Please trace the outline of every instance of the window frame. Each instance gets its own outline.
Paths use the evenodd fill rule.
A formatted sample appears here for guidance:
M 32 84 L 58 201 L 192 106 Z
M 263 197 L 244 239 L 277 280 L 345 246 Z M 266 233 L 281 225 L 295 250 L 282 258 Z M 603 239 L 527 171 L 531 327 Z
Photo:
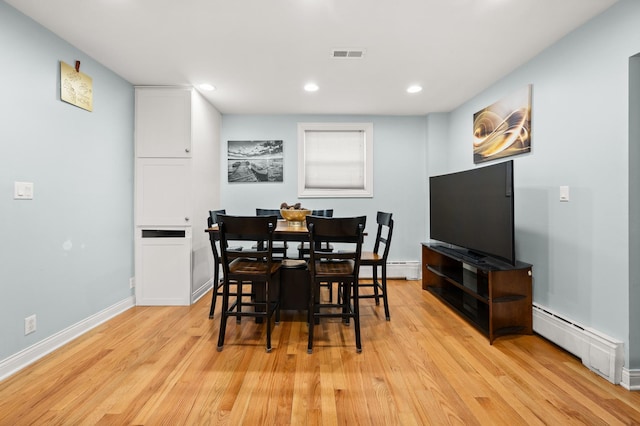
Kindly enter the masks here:
M 298 123 L 298 198 L 373 198 L 373 123 L 336 123 L 326 122 L 324 123 Z M 321 132 L 358 131 L 362 132 L 364 139 L 363 143 L 364 177 L 364 187 L 361 189 L 345 188 L 309 188 L 305 187 L 306 179 L 306 133 L 309 131 Z

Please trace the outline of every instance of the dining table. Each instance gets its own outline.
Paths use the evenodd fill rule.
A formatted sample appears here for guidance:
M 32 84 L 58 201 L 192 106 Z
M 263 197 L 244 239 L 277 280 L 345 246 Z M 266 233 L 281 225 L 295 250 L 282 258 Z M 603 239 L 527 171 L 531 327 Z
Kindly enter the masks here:
M 306 265 L 306 261 L 295 259 L 289 259 L 285 258 L 282 262 L 280 277 L 281 285 L 280 301 L 281 309 L 286 310 L 304 310 L 308 309 L 310 285 L 310 280 L 309 271 Z M 292 222 L 282 219 L 278 219 L 273 235 L 274 241 L 284 241 L 305 242 L 309 242 L 309 234 L 306 226 L 306 222 Z M 219 230 L 217 224 L 213 224 L 212 227 L 205 229 L 205 232 L 211 233 L 216 239 L 219 239 Z M 255 295 L 256 299 L 264 298 L 261 287 L 254 287 Z M 366 232 L 362 235 L 367 235 Z

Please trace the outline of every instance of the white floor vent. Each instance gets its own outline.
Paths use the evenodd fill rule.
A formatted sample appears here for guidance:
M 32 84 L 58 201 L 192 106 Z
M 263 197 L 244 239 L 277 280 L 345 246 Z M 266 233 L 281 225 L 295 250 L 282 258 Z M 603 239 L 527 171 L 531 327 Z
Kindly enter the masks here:
M 620 384 L 624 362 L 623 342 L 617 340 L 589 328 L 580 325 L 537 304 L 533 304 L 533 327 L 534 331 L 581 359 L 583 364 L 588 368 L 615 384 Z
M 387 278 L 403 278 L 409 280 L 415 280 L 420 279 L 420 261 L 389 261 L 387 264 Z M 360 277 L 365 278 L 372 278 L 372 268 L 363 266 L 360 270 Z

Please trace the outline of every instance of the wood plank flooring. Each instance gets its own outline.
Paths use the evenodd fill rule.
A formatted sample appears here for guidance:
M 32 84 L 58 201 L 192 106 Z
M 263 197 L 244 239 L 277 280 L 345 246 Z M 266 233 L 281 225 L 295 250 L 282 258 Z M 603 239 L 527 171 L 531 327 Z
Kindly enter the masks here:
M 209 425 L 343 425 L 348 424 L 371 425 L 578 425 L 640 424 L 640 395 L 611 384 L 582 366 L 581 362 L 538 336 L 499 337 L 491 347 L 488 340 L 420 287 L 420 281 L 393 280 L 389 282 L 391 322 L 384 321 L 384 310 L 371 299 L 361 301 L 363 353 L 356 354 L 353 327 L 326 318 L 315 330 L 314 354 L 306 354 L 307 330 L 304 312 L 286 312 L 273 333 L 273 351 L 266 354 L 264 326 L 247 319 L 238 325 L 230 318 L 223 352 L 216 351 L 220 314 L 208 320 L 210 294 L 191 307 L 135 307 L 107 322 L 31 366 L 0 383 L 0 425 Z

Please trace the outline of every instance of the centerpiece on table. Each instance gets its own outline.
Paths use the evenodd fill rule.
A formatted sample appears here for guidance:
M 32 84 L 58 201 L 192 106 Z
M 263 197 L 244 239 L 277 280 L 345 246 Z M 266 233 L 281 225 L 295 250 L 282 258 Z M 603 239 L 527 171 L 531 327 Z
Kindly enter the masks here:
M 281 216 L 286 220 L 290 226 L 302 226 L 307 216 L 311 214 L 311 210 L 301 207 L 301 203 L 297 203 L 293 205 L 289 205 L 285 202 L 283 202 L 280 207 Z

